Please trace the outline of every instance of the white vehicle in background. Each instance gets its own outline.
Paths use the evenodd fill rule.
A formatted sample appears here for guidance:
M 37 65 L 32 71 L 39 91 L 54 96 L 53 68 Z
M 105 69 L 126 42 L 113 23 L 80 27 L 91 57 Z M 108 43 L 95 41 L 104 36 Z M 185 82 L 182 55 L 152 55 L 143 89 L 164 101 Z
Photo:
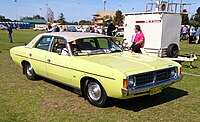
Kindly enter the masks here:
M 2 24 L 0 24 L 0 30 L 7 30 L 7 27 Z
M 76 27 L 77 32 L 86 32 L 86 28 L 82 27 Z
M 97 33 L 101 34 L 106 35 L 107 29 L 107 27 L 99 26 L 95 28 L 95 33 Z
M 168 58 L 172 60 L 179 61 L 187 61 L 191 62 L 198 58 L 194 55 L 189 58 L 185 57 L 181 57 L 177 55 L 179 55 L 180 46 L 179 48 L 180 40 L 179 42 L 180 38 L 181 20 L 181 14 L 183 14 L 184 13 L 176 12 L 178 4 L 182 7 L 183 3 L 172 3 L 164 2 L 159 0 L 155 3 L 150 3 L 151 7 L 150 6 L 151 10 L 148 10 L 148 3 L 147 6 L 147 12 L 143 12 L 129 13 L 125 14 L 124 31 L 124 36 L 123 47 L 128 48 L 132 45 L 132 41 L 131 40 L 134 35 L 133 36 L 134 32 L 135 25 L 139 25 L 145 37 L 145 41 L 144 46 L 141 50 L 143 54 L 146 54 L 155 56 Z M 156 11 L 152 11 L 153 5 L 157 6 L 156 7 Z M 172 5 L 175 4 L 175 11 L 172 10 Z
M 96 29 L 95 33 L 103 34 L 102 33 L 102 28 L 103 27 L 100 26 L 96 27 Z
M 46 26 L 47 28 L 46 24 L 35 24 L 35 28 L 33 28 L 34 31 L 38 31 L 36 30 L 42 31 L 46 30 Z

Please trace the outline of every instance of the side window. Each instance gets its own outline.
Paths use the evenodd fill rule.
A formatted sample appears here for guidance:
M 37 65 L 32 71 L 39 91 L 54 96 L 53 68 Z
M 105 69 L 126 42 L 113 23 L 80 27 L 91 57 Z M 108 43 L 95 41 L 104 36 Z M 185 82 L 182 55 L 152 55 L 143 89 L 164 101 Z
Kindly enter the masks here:
M 35 47 L 36 48 L 43 50 L 44 50 L 48 51 L 52 38 L 53 37 L 42 37 L 39 41 Z
M 68 55 L 68 50 L 66 46 L 65 39 L 64 38 L 54 37 L 52 44 L 52 48 L 51 51 L 57 53 L 63 54 L 64 55 Z
M 84 39 L 80 39 L 76 41 L 77 45 L 79 46 L 81 50 L 92 50 L 96 49 L 96 45 L 95 40 L 94 38 L 86 38 Z
M 83 43 L 89 43 L 94 47 L 96 47 L 95 40 L 95 38 L 85 38 L 87 39 L 83 39 Z
M 97 40 L 101 49 L 108 49 L 110 45 L 110 44 L 107 38 L 98 38 Z

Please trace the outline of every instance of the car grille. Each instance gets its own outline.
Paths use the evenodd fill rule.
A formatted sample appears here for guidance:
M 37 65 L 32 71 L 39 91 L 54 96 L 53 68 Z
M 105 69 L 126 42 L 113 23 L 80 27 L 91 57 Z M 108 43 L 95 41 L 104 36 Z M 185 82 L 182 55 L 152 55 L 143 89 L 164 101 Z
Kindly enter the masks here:
M 176 67 L 172 67 L 174 68 L 170 68 L 159 70 L 154 71 L 138 74 L 129 76 L 129 78 L 133 78 L 135 82 L 134 88 L 135 87 L 137 87 L 145 85 L 154 83 L 161 82 L 165 80 L 167 80 L 171 78 L 170 74 L 172 69 L 178 68 Z

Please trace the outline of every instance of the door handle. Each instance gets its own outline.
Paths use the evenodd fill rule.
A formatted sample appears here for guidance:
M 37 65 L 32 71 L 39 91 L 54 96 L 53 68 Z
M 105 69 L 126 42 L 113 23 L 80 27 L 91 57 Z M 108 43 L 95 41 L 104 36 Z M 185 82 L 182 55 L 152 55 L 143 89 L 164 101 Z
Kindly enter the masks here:
M 49 59 L 47 59 L 47 60 L 49 64 L 51 60 Z
M 31 57 L 32 55 L 30 52 L 29 56 Z

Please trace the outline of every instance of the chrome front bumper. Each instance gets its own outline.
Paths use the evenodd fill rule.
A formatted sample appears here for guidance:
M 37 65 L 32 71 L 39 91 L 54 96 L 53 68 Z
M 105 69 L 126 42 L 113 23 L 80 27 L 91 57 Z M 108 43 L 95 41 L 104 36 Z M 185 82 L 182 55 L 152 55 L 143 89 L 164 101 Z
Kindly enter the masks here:
M 149 94 L 150 96 L 150 90 L 157 87 L 161 87 L 163 89 L 171 85 L 176 82 L 180 81 L 181 80 L 183 76 L 182 75 L 175 78 L 171 79 L 156 83 L 152 84 L 139 87 L 127 89 L 123 88 L 121 89 L 122 93 L 122 96 L 126 97 L 124 96 L 134 95 L 139 96 L 137 95 L 144 94 Z

